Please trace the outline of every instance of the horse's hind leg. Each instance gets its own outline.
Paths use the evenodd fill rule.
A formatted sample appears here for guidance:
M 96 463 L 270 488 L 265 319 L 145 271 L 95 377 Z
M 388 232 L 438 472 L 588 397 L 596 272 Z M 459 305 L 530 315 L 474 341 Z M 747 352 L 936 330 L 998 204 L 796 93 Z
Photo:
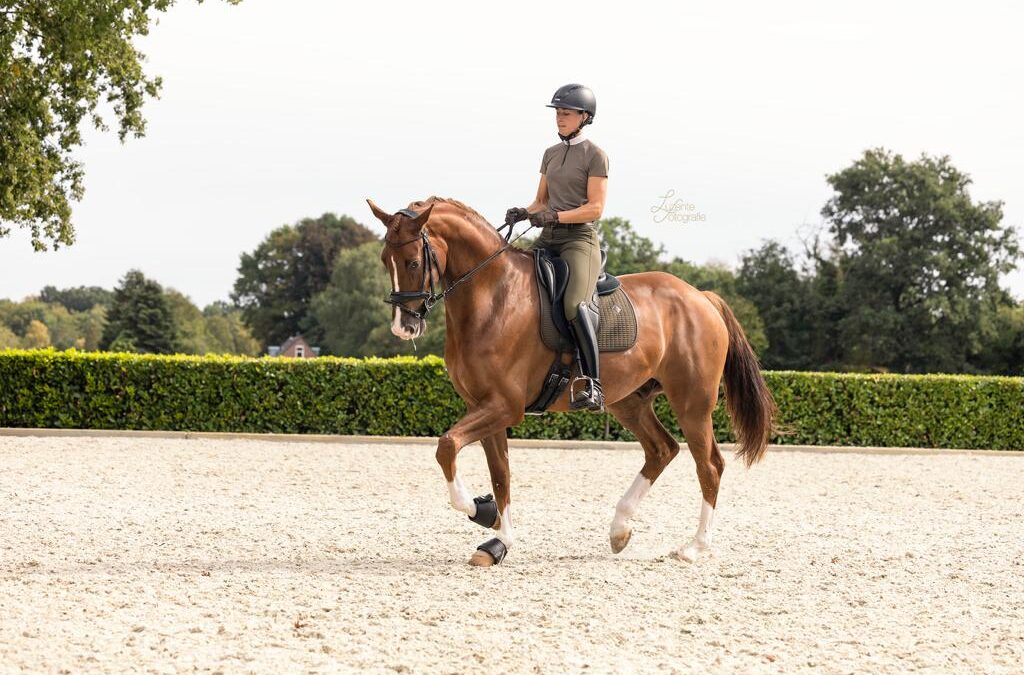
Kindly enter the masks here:
M 610 412 L 619 420 L 622 425 L 636 436 L 645 451 L 645 463 L 627 491 L 619 501 L 610 528 L 610 544 L 614 553 L 620 553 L 629 542 L 632 532 L 629 522 L 635 513 L 641 500 L 647 495 L 653 483 L 677 454 L 680 448 L 678 442 L 664 427 L 654 413 L 653 403 L 660 391 L 659 384 L 651 381 L 636 392 L 609 407 Z
M 710 547 L 712 519 L 716 505 L 721 477 L 724 470 L 724 462 L 714 435 L 711 415 L 717 402 L 717 382 L 714 391 L 695 388 L 679 392 L 672 390 L 665 391 L 677 417 L 695 464 L 702 495 L 702 502 L 697 530 L 691 541 L 677 551 L 677 556 L 682 560 L 693 562 Z

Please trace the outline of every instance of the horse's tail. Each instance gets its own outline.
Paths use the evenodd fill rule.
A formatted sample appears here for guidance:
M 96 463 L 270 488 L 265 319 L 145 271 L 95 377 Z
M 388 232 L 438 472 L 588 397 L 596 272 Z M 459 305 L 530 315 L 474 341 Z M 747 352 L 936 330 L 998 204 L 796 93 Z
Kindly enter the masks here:
M 746 336 L 744 331 L 728 304 L 718 295 L 710 291 L 703 291 L 704 295 L 716 306 L 727 326 L 729 337 L 729 345 L 724 370 L 724 382 L 727 408 L 732 420 L 733 428 L 740 443 L 737 453 L 748 467 L 761 459 L 765 453 L 769 439 L 774 430 L 777 407 L 760 370 L 758 359 Z

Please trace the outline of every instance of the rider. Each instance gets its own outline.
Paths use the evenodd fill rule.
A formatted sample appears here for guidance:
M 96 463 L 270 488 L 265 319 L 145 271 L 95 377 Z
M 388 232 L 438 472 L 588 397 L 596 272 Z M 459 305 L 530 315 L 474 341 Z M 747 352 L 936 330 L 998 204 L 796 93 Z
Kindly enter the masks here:
M 513 207 L 507 211 L 506 222 L 514 223 L 528 218 L 533 226 L 544 228 L 531 248 L 543 247 L 555 250 L 568 264 L 569 278 L 564 297 L 564 312 L 579 351 L 581 378 L 587 384 L 580 392 L 570 388 L 570 409 L 604 410 L 604 397 L 599 378 L 599 353 L 597 341 L 598 313 L 596 302 L 596 281 L 600 271 L 600 244 L 595 222 L 602 215 L 607 187 L 608 158 L 604 151 L 582 135 L 582 128 L 593 121 L 596 111 L 596 98 L 591 89 L 580 84 L 568 84 L 558 88 L 548 106 L 556 109 L 556 121 L 561 142 L 545 150 L 540 168 L 541 176 L 536 198 L 527 208 Z

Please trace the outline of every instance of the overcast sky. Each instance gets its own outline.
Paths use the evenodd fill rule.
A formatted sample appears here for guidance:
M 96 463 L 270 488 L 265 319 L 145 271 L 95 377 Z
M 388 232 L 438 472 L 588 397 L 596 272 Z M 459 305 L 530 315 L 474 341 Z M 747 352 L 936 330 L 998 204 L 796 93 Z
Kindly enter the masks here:
M 382 232 L 363 201 L 367 197 L 391 211 L 433 194 L 459 198 L 499 225 L 508 206 L 526 206 L 535 194 L 542 151 L 557 141 L 553 110 L 544 107 L 558 85 L 579 81 L 595 89 L 599 114 L 585 133 L 611 157 L 606 215 L 626 217 L 644 235 L 664 244 L 669 255 L 736 265 L 741 253 L 772 237 L 798 248 L 800 230 L 820 224 L 819 210 L 830 195 L 824 176 L 847 166 L 869 147 L 884 146 L 909 157 L 946 154 L 974 179 L 973 198 L 1004 200 L 1006 221 L 1024 232 L 1024 48 L 1021 44 L 1024 3 L 999 2 L 715 3 L 609 3 L 507 3 L 507 11 L 482 3 L 345 3 L 323 0 L 246 0 L 238 7 L 211 0 L 201 5 L 182 0 L 138 43 L 149 58 L 146 72 L 163 76 L 162 98 L 146 102 L 147 136 L 120 144 L 114 134 L 86 133 L 87 145 L 77 154 L 86 166 L 86 196 L 73 207 L 78 243 L 58 252 L 34 253 L 22 229 L 0 241 L 0 297 L 19 299 L 48 285 L 113 287 L 130 267 L 189 295 L 199 306 L 229 297 L 242 251 L 250 251 L 275 227 L 329 211 L 347 214 Z M 705 216 L 703 223 L 656 222 L 652 209 L 670 189 Z M 1017 297 L 1024 296 L 1024 271 L 1005 279 Z

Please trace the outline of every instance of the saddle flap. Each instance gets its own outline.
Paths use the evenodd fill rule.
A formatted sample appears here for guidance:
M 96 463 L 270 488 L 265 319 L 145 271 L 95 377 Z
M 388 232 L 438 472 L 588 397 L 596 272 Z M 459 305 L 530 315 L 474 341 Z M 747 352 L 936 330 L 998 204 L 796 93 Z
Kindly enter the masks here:
M 551 250 L 544 248 L 534 249 L 537 274 L 543 287 L 547 290 L 552 301 L 558 300 L 563 296 L 568 284 L 568 277 L 569 273 L 568 264 L 561 257 L 552 254 Z

